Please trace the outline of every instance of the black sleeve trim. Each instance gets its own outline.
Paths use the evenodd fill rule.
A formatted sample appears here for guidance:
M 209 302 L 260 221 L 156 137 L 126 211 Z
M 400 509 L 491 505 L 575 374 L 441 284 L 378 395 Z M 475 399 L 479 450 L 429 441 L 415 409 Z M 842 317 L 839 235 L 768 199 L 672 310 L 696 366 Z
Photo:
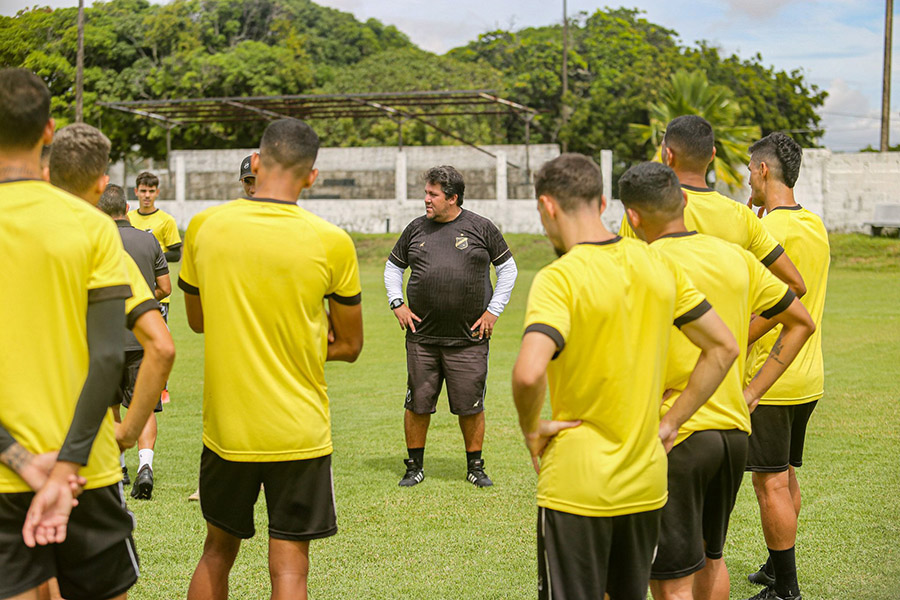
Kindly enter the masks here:
M 178 283 L 178 287 L 186 293 L 191 295 L 195 295 L 199 296 L 200 294 L 199 288 L 189 284 L 179 277 Z
M 779 244 L 767 255 L 760 261 L 765 267 L 769 267 L 773 263 L 784 253 L 783 247 Z
M 507 250 L 498 257 L 492 260 L 492 264 L 496 267 L 505 263 L 510 259 L 514 257 L 508 247 Z
M 408 268 L 408 264 L 403 263 L 399 258 L 395 256 L 392 252 L 389 256 L 388 260 L 396 266 L 404 270 Z
M 549 337 L 555 342 L 557 349 L 551 360 L 557 358 L 563 350 L 565 346 L 565 340 L 560 332 L 552 326 L 541 323 L 536 323 L 528 326 L 524 333 L 535 332 L 543 333 Z
M 151 310 L 161 310 L 158 302 L 152 298 L 137 305 L 132 311 L 128 313 L 126 320 L 126 326 L 129 330 L 133 329 L 136 322 L 140 316 Z
M 760 316 L 766 319 L 771 319 L 787 309 L 796 297 L 796 295 L 792 290 L 788 289 L 782 299 L 772 307 L 760 313 Z
M 132 296 L 131 286 L 127 285 L 117 285 L 93 289 L 88 290 L 88 302 L 89 304 L 112 299 L 126 299 Z
M 181 249 L 183 245 L 183 242 L 180 242 L 173 244 L 170 246 L 168 246 L 166 252 L 173 251 L 175 251 Z
M 699 318 L 713 308 L 708 301 L 705 299 L 692 309 L 688 311 L 674 320 L 674 325 L 680 329 L 683 326 Z
M 158 277 L 169 274 L 169 270 L 167 265 L 166 267 L 159 269 L 155 270 L 155 276 Z
M 327 295 L 326 297 L 335 301 L 342 305 L 353 306 L 357 305 L 361 303 L 361 293 L 349 297 L 341 296 L 335 293 Z

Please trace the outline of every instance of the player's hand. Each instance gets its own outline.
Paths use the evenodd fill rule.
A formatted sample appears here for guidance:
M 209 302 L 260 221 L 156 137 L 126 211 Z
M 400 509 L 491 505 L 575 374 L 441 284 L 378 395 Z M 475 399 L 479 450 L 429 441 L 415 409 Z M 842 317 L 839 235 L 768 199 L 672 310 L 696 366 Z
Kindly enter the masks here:
M 667 454 L 671 451 L 677 438 L 679 427 L 672 424 L 671 421 L 663 417 L 660 422 L 659 433 L 659 437 Z
M 422 320 L 409 309 L 407 305 L 404 304 L 393 310 L 402 330 L 410 329 L 414 333 L 416 332 L 415 323 Z
M 478 339 L 490 338 L 492 334 L 494 326 L 498 318 L 498 317 L 486 310 L 483 314 L 475 323 L 471 328 L 472 332 L 478 330 Z
M 123 423 L 119 422 L 115 424 L 115 438 L 120 451 L 121 452 L 133 447 L 136 443 L 136 439 L 129 438 Z
M 35 495 L 28 510 L 22 532 L 24 542 L 29 547 L 63 542 L 66 537 L 67 524 L 73 507 L 78 505 L 76 497 L 86 481 L 77 475 L 77 466 L 70 463 L 57 463 L 44 485 Z
M 538 427 L 534 432 L 524 434 L 526 446 L 530 452 L 535 472 L 539 474 L 540 470 L 540 459 L 547 445 L 553 437 L 563 430 L 579 426 L 582 422 L 581 420 L 573 421 L 559 421 L 539 420 Z
M 53 451 L 37 455 L 32 455 L 31 459 L 18 471 L 19 476 L 27 483 L 32 490 L 37 491 L 43 487 L 52 469 L 56 462 L 58 451 Z
M 749 387 L 743 390 L 744 396 L 745 402 L 746 402 L 750 413 L 752 414 L 758 405 L 760 400 L 759 394 L 754 393 L 752 389 Z

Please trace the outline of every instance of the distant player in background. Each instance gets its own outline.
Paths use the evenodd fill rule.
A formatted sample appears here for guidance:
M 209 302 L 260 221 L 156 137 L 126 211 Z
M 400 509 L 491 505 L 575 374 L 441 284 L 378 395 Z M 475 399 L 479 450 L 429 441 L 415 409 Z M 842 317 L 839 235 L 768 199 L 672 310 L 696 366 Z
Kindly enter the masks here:
M 750 175 L 751 201 L 754 206 L 765 207 L 767 213 L 761 222 L 779 242 L 797 266 L 807 286 L 807 294 L 801 299 L 818 328 L 786 372 L 760 400 L 760 405 L 753 414 L 748 469 L 753 472 L 753 482 L 759 504 L 763 531 L 769 552 L 766 564 L 757 572 L 749 576 L 750 582 L 768 586 L 754 598 L 761 600 L 791 600 L 800 598 L 795 559 L 796 534 L 801 504 L 801 495 L 795 468 L 801 467 L 807 423 L 824 391 L 824 371 L 821 330 L 830 260 L 830 250 L 827 232 L 821 218 L 796 203 L 793 188 L 799 175 L 802 153 L 800 146 L 786 134 L 778 132 L 769 135 L 751 146 Z M 747 361 L 746 377 L 749 381 L 758 374 L 762 361 L 782 340 L 781 328 L 777 327 L 756 342 Z M 756 319 L 751 325 L 751 332 L 768 327 L 764 319 Z
M 715 158 L 715 138 L 712 126 L 704 118 L 694 115 L 685 115 L 673 119 L 667 126 L 661 147 L 662 162 L 674 170 L 687 196 L 687 205 L 683 214 L 687 229 L 714 236 L 736 244 L 754 254 L 770 271 L 787 284 L 800 298 L 806 292 L 802 277 L 777 241 L 768 233 L 748 207 L 732 200 L 708 187 L 706 174 L 710 164 Z M 627 237 L 637 237 L 624 217 L 618 234 Z
M 241 163 L 239 178 L 243 188 L 246 197 L 252 197 L 255 195 L 256 177 L 251 168 L 251 163 L 252 155 L 246 157 Z
M 98 207 L 116 222 L 126 251 L 137 264 L 144 279 L 158 301 L 170 296 L 171 286 L 167 261 L 156 238 L 152 235 L 134 228 L 127 219 L 127 205 L 124 190 L 117 185 L 108 185 L 99 200 Z M 148 499 L 152 498 L 153 482 L 152 458 L 147 457 L 147 453 L 153 454 L 157 437 L 157 421 L 155 413 L 163 410 L 161 401 L 157 401 L 154 411 L 150 415 L 138 439 L 139 462 L 143 465 L 139 470 L 130 495 L 138 499 Z M 126 332 L 126 363 L 120 390 L 121 405 L 129 409 L 144 356 L 144 348 L 132 332 Z M 156 365 L 151 353 L 148 369 Z M 127 481 L 127 470 L 123 463 L 123 472 Z
M 129 211 L 127 217 L 135 228 L 152 233 L 158 240 L 168 263 L 181 261 L 182 243 L 175 218 L 158 208 L 155 204 L 160 192 L 158 177 L 148 172 L 142 172 L 137 176 L 134 190 L 139 203 L 136 209 Z M 163 318 L 167 323 L 170 299 L 166 297 L 160 301 Z M 161 403 L 169 403 L 169 394 L 167 386 L 163 389 Z M 146 465 L 152 466 L 152 456 L 149 463 L 141 463 L 140 468 Z

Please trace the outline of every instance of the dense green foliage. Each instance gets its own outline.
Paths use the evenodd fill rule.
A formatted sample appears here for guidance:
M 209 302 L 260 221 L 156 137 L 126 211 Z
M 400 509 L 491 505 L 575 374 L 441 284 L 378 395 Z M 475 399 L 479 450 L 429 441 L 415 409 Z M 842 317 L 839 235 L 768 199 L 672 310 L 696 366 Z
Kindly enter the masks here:
M 373 19 L 359 23 L 351 14 L 320 6 L 309 0 L 177 0 L 161 5 L 142 0 L 112 0 L 86 9 L 85 46 L 85 121 L 100 125 L 112 138 L 117 158 L 136 145 L 137 153 L 158 158 L 165 154 L 165 131 L 158 124 L 100 108 L 95 101 L 287 94 L 487 88 L 541 111 L 531 127 L 533 142 L 562 142 L 570 149 L 596 155 L 602 147 L 614 149 L 618 169 L 652 154 L 652 145 L 640 143 L 640 135 L 628 128 L 630 123 L 650 124 L 650 111 L 672 74 L 680 69 L 705 71 L 710 84 L 728 87 L 741 110 L 735 126 L 759 126 L 763 135 L 775 130 L 790 130 L 804 146 L 814 145 L 822 133 L 816 111 L 826 94 L 806 82 L 801 71 L 781 72 L 765 66 L 759 54 L 746 61 L 736 56 L 724 57 L 705 43 L 685 48 L 674 32 L 641 18 L 638 10 L 619 8 L 580 14 L 570 25 L 568 94 L 563 100 L 561 80 L 562 32 L 559 24 L 516 31 L 493 31 L 441 57 L 418 49 L 399 30 Z M 54 114 L 62 124 L 73 118 L 77 10 L 38 8 L 0 19 L 0 64 L 30 68 L 46 79 L 54 95 Z M 260 123 L 221 124 L 179 127 L 172 130 L 174 147 L 244 147 L 256 144 Z M 440 121 L 441 127 L 479 143 L 520 143 L 525 138 L 523 121 L 514 117 L 449 117 Z M 399 130 L 394 120 L 354 121 L 344 119 L 320 125 L 327 146 L 396 144 Z M 458 143 L 413 119 L 403 125 L 404 144 Z

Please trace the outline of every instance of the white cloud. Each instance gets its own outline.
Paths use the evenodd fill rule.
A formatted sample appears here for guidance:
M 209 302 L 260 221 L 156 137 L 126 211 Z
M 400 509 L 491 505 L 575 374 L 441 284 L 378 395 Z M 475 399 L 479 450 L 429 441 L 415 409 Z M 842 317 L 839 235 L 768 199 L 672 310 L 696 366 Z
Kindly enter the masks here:
M 881 121 L 880 103 L 877 107 L 872 105 L 865 94 L 842 79 L 834 79 L 828 87 L 829 96 L 820 111 L 823 126 L 827 129 L 822 141 L 825 146 L 836 151 L 856 151 L 870 145 L 875 148 L 879 148 Z M 890 132 L 890 142 L 895 145 L 900 143 L 900 111 L 895 110 L 891 113 Z

